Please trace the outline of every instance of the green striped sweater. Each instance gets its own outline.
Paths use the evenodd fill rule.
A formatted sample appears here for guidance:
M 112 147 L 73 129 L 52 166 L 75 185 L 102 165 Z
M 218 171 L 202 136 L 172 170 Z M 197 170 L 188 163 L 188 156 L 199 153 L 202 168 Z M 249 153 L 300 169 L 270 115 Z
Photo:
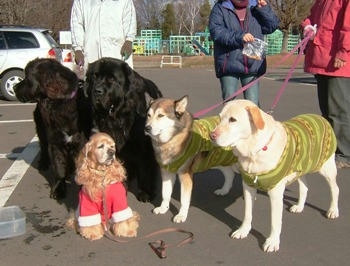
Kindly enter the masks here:
M 195 160 L 194 164 L 190 167 L 193 173 L 200 172 L 204 171 L 216 166 L 228 166 L 233 164 L 237 162 L 237 158 L 233 155 L 232 148 L 228 147 L 223 148 L 215 145 L 211 142 L 209 134 L 215 129 L 220 120 L 219 116 L 206 117 L 208 118 L 198 120 L 194 120 L 192 128 L 192 135 L 191 140 L 182 154 L 177 157 L 173 162 L 167 165 L 160 165 L 169 172 L 176 173 L 181 166 L 190 158 L 192 158 L 201 152 L 202 152 L 201 160 Z
M 241 169 L 241 174 L 244 181 L 249 185 L 264 191 L 267 191 L 271 189 L 284 177 L 296 172 L 297 175 L 293 182 L 299 177 L 308 173 L 317 172 L 336 150 L 336 139 L 332 128 L 328 121 L 319 115 L 311 114 L 303 114 L 282 123 L 287 133 L 287 143 L 277 167 L 272 171 L 265 173 L 248 173 Z

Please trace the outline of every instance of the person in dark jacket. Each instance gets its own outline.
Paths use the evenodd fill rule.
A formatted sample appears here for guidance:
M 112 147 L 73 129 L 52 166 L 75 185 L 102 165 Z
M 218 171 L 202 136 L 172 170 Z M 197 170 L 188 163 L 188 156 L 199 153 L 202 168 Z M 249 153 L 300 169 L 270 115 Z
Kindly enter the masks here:
M 242 86 L 251 82 L 266 72 L 266 59 L 258 60 L 246 57 L 242 52 L 245 43 L 254 41 L 256 37 L 262 41 L 264 38 L 263 34 L 269 34 L 274 32 L 279 25 L 279 20 L 272 10 L 268 2 L 264 0 L 251 1 L 245 0 L 218 0 L 212 9 L 209 19 L 209 28 L 211 36 L 214 42 L 214 56 L 216 76 L 220 79 L 222 94 L 222 99 L 226 99 L 238 90 L 238 83 L 240 79 Z M 259 84 L 256 83 L 244 92 L 244 98 L 250 100 L 259 106 Z

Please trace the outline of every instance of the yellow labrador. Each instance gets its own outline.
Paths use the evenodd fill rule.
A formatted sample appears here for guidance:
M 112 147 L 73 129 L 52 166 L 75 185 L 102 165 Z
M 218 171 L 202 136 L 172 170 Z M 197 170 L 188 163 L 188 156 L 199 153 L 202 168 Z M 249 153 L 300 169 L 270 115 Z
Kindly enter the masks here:
M 238 157 L 243 181 L 243 191 L 245 202 L 245 215 L 240 228 L 232 233 L 231 238 L 241 239 L 246 237 L 251 230 L 252 212 L 253 202 L 257 189 L 266 191 L 270 197 L 271 209 L 271 231 L 263 246 L 264 251 L 271 252 L 279 250 L 283 205 L 283 195 L 286 186 L 295 180 L 299 182 L 299 198 L 298 203 L 290 208 L 291 213 L 302 213 L 306 199 L 308 189 L 305 180 L 302 175 L 313 172 L 319 172 L 328 182 L 331 192 L 331 203 L 326 217 L 333 219 L 339 217 L 338 203 L 339 189 L 336 182 L 337 169 L 335 163 L 334 155 L 336 147 L 336 141 L 332 128 L 326 120 L 318 115 L 311 114 L 301 115 L 284 122 L 278 122 L 270 115 L 262 111 L 253 102 L 246 100 L 235 100 L 226 104 L 220 114 L 221 122 L 211 134 L 212 141 L 221 146 L 232 146 L 234 152 Z

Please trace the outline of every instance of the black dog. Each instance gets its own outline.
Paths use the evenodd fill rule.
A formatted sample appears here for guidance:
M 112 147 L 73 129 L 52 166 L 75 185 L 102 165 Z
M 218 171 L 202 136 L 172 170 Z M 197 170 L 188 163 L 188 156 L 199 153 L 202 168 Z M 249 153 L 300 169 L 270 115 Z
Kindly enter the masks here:
M 51 185 L 50 197 L 57 199 L 61 199 L 65 197 L 66 191 L 66 180 L 74 175 L 75 169 L 75 159 L 87 140 L 89 134 L 91 129 L 91 116 L 87 99 L 84 100 L 84 93 L 82 88 L 79 89 L 77 75 L 54 59 L 35 59 L 27 64 L 25 71 L 25 79 L 16 85 L 14 89 L 17 97 L 22 102 L 38 102 L 33 114 L 41 149 L 39 169 L 44 170 L 51 166 L 53 178 Z
M 93 126 L 96 131 L 104 132 L 112 136 L 116 143 L 117 153 L 119 157 L 124 163 L 127 170 L 128 178 L 137 178 L 138 188 L 137 198 L 141 201 L 149 201 L 155 196 L 156 182 L 156 177 L 159 176 L 159 167 L 155 159 L 154 153 L 150 138 L 144 134 L 144 129 L 147 110 L 146 93 L 154 99 L 161 97 L 162 95 L 156 85 L 151 81 L 141 76 L 129 67 L 128 64 L 120 60 L 112 58 L 102 58 L 89 65 L 86 76 L 85 89 L 90 99 L 92 107 Z

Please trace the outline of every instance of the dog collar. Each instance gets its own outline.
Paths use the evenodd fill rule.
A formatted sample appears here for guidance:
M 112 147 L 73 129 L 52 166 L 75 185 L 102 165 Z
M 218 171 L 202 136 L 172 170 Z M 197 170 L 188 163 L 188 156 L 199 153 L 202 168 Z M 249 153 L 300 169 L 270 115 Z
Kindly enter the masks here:
M 70 99 L 72 99 L 76 96 L 78 89 L 77 87 L 71 94 L 70 97 Z
M 258 150 L 259 153 L 260 150 L 264 151 L 268 150 L 268 146 L 270 143 L 273 137 L 274 133 L 275 132 L 273 132 L 270 137 L 268 141 L 262 148 Z

